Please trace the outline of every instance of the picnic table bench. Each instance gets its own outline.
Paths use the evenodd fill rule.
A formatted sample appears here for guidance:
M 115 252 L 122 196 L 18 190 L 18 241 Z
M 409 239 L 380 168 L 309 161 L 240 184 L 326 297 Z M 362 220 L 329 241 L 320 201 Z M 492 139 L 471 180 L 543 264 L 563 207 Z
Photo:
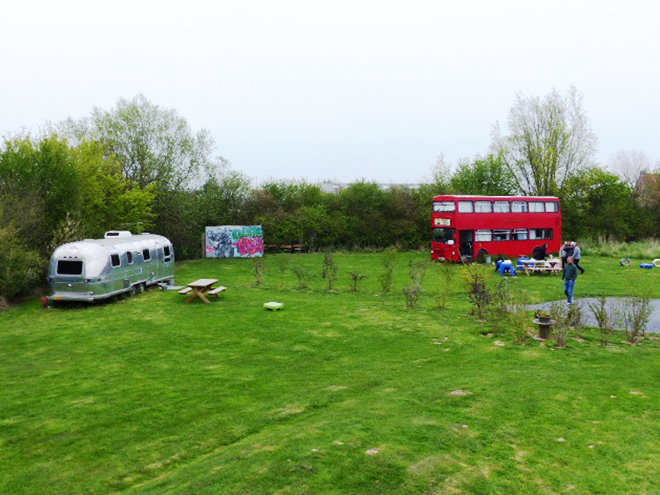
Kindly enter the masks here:
M 188 295 L 186 302 L 190 302 L 196 298 L 200 298 L 205 303 L 211 303 L 206 296 L 209 295 L 216 295 L 217 297 L 221 297 L 221 293 L 227 290 L 227 287 L 221 286 L 214 288 L 212 287 L 219 281 L 216 279 L 200 279 L 188 284 L 186 288 L 185 288 L 177 292 L 182 295 Z

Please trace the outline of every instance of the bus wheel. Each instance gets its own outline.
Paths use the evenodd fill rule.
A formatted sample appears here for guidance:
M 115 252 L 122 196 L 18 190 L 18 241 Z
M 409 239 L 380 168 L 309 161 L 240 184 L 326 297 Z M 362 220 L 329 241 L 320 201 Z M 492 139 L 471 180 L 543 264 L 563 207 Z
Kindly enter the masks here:
M 482 249 L 478 251 L 477 256 L 477 261 L 481 263 L 484 262 L 485 258 L 487 255 L 487 251 L 483 249 Z

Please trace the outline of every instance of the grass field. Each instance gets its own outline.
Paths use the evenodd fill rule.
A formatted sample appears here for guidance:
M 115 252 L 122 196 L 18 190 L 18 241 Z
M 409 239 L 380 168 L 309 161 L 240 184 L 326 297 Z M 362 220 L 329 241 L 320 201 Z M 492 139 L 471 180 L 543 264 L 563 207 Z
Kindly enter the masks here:
M 156 290 L 109 304 L 45 309 L 36 298 L 0 313 L 0 494 L 66 494 L 89 493 L 160 494 L 531 494 L 561 493 L 660 494 L 660 343 L 653 335 L 632 347 L 618 334 L 607 348 L 598 345 L 597 330 L 586 330 L 565 349 L 533 340 L 517 344 L 506 328 L 492 336 L 489 324 L 469 315 L 470 307 L 460 273 L 454 279 L 446 311 L 436 308 L 442 280 L 439 265 L 429 267 L 418 307 L 407 309 L 401 290 L 408 280 L 408 261 L 428 260 L 428 253 L 400 254 L 391 295 L 380 296 L 381 254 L 335 254 L 339 269 L 338 294 L 325 291 L 326 280 L 315 278 L 309 290 L 299 290 L 291 269 L 280 278 L 277 256 L 268 256 L 265 286 L 256 288 L 251 259 L 201 260 L 178 264 L 177 283 L 212 277 L 229 287 L 223 299 L 189 304 L 177 292 Z M 660 271 L 621 267 L 616 259 L 586 257 L 582 263 L 588 272 L 577 281 L 576 296 L 623 296 L 639 291 L 660 299 Z M 521 276 L 509 282 L 514 291 L 526 291 L 530 303 L 563 299 L 562 286 L 557 276 Z M 320 275 L 323 255 L 285 255 L 292 266 L 306 266 Z M 355 294 L 349 291 L 351 269 L 368 276 Z M 263 302 L 284 302 L 283 311 L 264 311 Z

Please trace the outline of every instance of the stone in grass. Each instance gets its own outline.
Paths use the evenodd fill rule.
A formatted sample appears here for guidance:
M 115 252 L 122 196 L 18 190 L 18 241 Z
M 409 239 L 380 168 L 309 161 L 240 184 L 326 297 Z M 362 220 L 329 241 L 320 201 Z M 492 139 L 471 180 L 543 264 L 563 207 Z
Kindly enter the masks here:
M 280 310 L 283 306 L 283 303 L 277 302 L 268 302 L 263 304 L 263 308 L 274 311 Z
M 472 392 L 471 392 L 467 390 L 457 390 L 450 392 L 448 395 L 452 397 L 462 397 L 472 395 Z

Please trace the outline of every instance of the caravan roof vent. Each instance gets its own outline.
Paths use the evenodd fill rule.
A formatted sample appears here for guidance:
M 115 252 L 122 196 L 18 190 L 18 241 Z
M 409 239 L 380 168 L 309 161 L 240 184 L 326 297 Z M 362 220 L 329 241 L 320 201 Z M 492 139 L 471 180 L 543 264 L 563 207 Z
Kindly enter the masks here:
M 132 235 L 133 234 L 129 231 L 109 231 L 104 234 L 104 238 L 127 237 L 131 237 Z

